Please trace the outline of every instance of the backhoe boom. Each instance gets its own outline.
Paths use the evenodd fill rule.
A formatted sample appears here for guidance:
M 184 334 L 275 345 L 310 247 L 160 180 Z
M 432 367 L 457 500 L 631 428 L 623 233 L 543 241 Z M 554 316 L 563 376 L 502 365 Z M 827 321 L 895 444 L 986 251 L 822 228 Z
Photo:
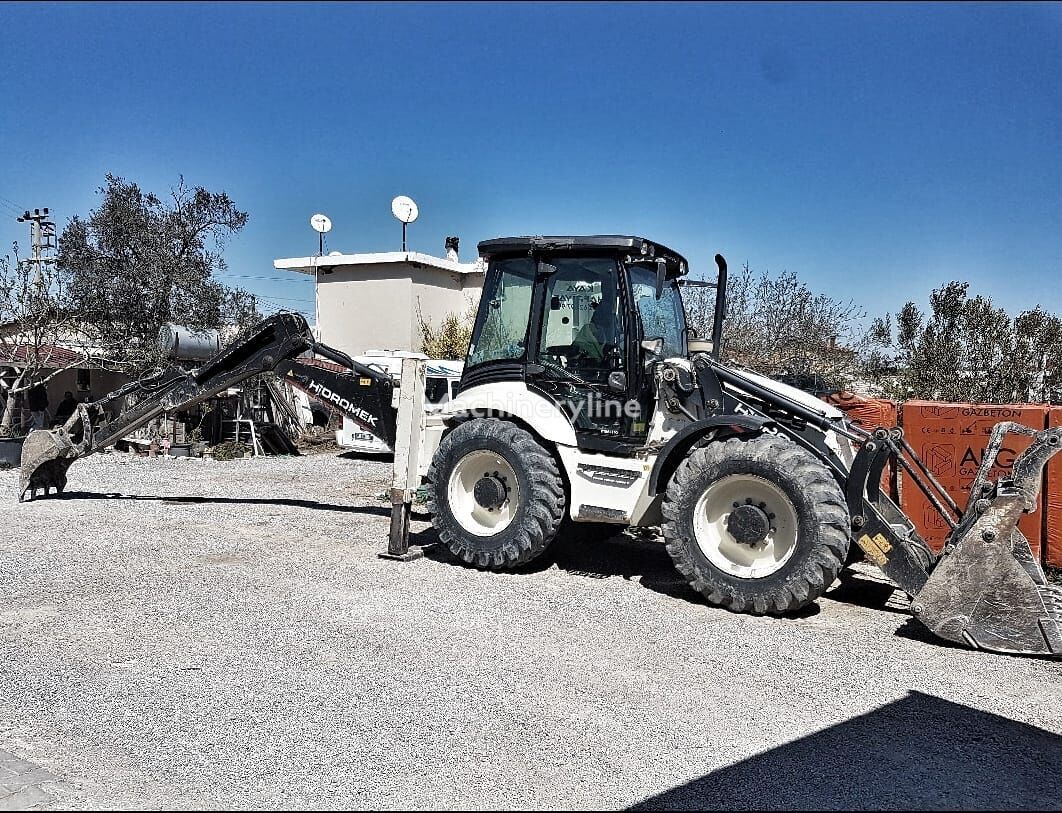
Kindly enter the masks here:
M 24 443 L 19 491 L 20 501 L 29 493 L 31 500 L 38 490 L 62 492 L 66 484 L 66 472 L 73 461 L 111 445 L 163 413 L 186 409 L 258 374 L 275 371 L 288 377 L 292 383 L 324 400 L 335 404 L 389 445 L 394 443 L 395 422 L 391 399 L 393 383 L 389 375 L 361 364 L 341 352 L 315 341 L 306 320 L 297 314 L 279 313 L 260 322 L 198 368 L 187 370 L 171 366 L 149 377 L 134 381 L 94 402 L 80 405 L 60 430 L 31 432 Z M 350 372 L 337 372 L 303 362 L 297 358 L 310 350 L 347 368 Z M 109 403 L 131 397 L 135 400 L 111 420 L 103 420 Z

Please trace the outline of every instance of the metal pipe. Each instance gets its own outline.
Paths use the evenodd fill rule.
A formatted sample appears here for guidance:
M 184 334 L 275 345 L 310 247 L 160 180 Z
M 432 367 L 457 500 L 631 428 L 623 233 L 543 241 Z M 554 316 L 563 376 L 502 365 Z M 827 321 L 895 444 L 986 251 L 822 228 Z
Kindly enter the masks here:
M 712 337 L 712 357 L 717 360 L 720 358 L 723 327 L 726 315 L 727 295 L 727 264 L 725 259 L 722 255 L 717 253 L 714 258 L 718 268 Z

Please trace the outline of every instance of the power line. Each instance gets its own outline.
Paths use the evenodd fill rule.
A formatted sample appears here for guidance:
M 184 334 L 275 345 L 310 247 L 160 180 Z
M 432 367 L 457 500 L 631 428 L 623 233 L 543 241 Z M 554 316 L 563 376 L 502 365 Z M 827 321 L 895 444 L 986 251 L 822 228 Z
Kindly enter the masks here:
M 276 301 L 289 301 L 309 303 L 313 303 L 315 301 L 303 298 L 283 297 L 276 297 L 249 292 L 253 295 L 261 299 Z
M 246 279 L 264 280 L 286 282 L 313 282 L 313 277 L 307 276 L 300 278 L 284 278 L 264 276 L 238 274 L 227 272 L 222 272 L 218 276 L 239 278 Z
M 10 210 L 17 215 L 21 215 L 28 209 L 19 205 L 10 199 L 0 195 L 0 205 L 1 205 Z
M 0 201 L 0 207 L 2 207 L 13 216 L 17 217 L 22 215 L 26 210 L 17 207 L 11 204 L 5 203 L 4 201 Z

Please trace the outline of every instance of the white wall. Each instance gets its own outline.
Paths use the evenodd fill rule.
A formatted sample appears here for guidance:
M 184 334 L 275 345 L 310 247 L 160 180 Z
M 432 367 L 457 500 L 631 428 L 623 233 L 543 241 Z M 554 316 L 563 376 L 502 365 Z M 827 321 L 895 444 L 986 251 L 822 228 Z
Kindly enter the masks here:
M 462 274 L 419 264 L 391 262 L 338 267 L 331 273 L 317 272 L 318 322 L 321 341 L 351 355 L 358 355 L 370 349 L 421 350 L 421 334 L 417 313 L 418 302 L 424 317 L 437 327 L 448 313 L 465 314 L 470 302 L 477 303 L 482 286 L 483 274 Z

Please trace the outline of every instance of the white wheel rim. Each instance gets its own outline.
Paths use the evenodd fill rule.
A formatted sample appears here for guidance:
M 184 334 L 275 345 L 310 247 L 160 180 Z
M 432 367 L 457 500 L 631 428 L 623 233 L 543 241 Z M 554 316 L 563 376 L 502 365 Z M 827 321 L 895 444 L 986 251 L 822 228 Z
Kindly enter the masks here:
M 498 453 L 488 450 L 476 450 L 462 457 L 454 467 L 448 482 L 448 500 L 451 513 L 464 530 L 479 536 L 490 536 L 501 532 L 511 523 L 520 504 L 520 488 L 516 473 L 510 464 Z M 474 491 L 476 483 L 485 476 L 493 478 L 504 484 L 507 490 L 505 501 L 499 507 L 492 509 L 480 505 L 475 498 Z
M 711 564 L 726 573 L 740 578 L 753 579 L 766 577 L 776 572 L 788 561 L 795 551 L 799 528 L 797 513 L 793 503 L 781 489 L 765 479 L 751 475 L 730 475 L 715 482 L 707 488 L 696 503 L 693 524 L 697 544 Z M 734 503 L 745 504 L 750 500 L 768 515 L 771 529 L 762 541 L 751 544 L 739 542 L 728 530 L 727 521 L 734 508 Z

